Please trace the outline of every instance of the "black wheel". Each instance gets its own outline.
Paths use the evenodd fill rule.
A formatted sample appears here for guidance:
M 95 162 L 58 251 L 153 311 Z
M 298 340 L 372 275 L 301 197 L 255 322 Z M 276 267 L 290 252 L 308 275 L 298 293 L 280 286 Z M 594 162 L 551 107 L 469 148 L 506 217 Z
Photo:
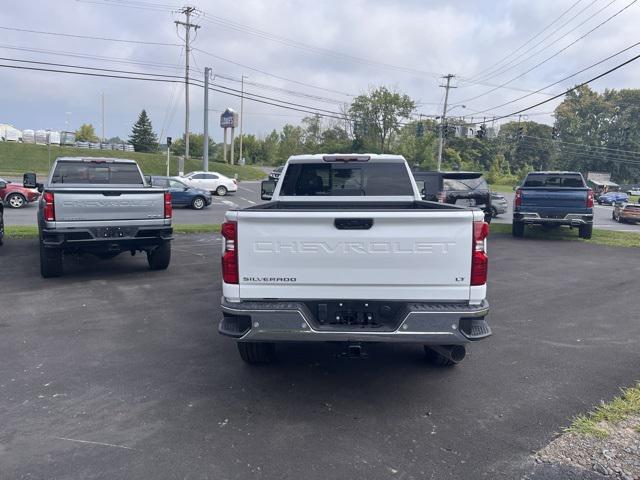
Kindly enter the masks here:
M 593 225 L 581 225 L 579 228 L 579 238 L 587 239 L 591 239 L 592 235 Z
M 428 361 L 434 365 L 440 367 L 451 367 L 457 364 L 456 362 L 442 355 L 425 345 L 424 347 L 425 355 Z
M 12 193 L 5 197 L 5 203 L 11 208 L 17 209 L 23 207 L 27 203 L 26 199 L 22 194 L 18 193 Z
M 193 209 L 199 210 L 203 209 L 206 205 L 205 199 L 199 196 L 194 198 L 191 205 Z
M 218 196 L 225 196 L 227 193 L 227 188 L 221 185 L 216 188 L 216 191 L 215 191 Z
M 524 234 L 525 226 L 523 222 L 521 222 L 513 221 L 512 228 L 512 236 L 520 238 L 524 236 Z
M 255 365 L 258 364 L 267 364 L 273 362 L 275 359 L 275 343 L 247 342 L 237 342 L 238 351 L 243 361 L 249 364 Z
M 40 243 L 40 264 L 41 276 L 44 278 L 58 277 L 62 275 L 63 268 L 62 259 L 62 250 L 58 248 L 46 248 Z
M 169 241 L 164 242 L 153 250 L 147 252 L 147 258 L 150 270 L 162 270 L 167 269 L 170 263 L 171 257 L 171 245 Z
M 0 205 L 0 245 L 3 245 L 4 234 L 4 230 L 3 213 L 2 208 Z

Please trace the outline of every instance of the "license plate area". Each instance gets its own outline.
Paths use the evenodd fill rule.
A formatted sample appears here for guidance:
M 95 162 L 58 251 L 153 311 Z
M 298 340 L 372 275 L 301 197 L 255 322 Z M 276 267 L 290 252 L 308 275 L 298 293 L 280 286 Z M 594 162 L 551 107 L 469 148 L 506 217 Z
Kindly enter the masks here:
M 95 237 L 99 239 L 104 238 L 121 238 L 132 237 L 135 233 L 137 229 L 134 227 L 99 227 L 92 230 Z
M 306 302 L 307 307 L 312 316 L 311 320 L 314 328 L 321 330 L 343 330 L 360 331 L 364 330 L 377 331 L 393 331 L 397 329 L 400 323 L 407 314 L 406 302 L 361 301 L 346 300 L 344 301 L 328 301 Z

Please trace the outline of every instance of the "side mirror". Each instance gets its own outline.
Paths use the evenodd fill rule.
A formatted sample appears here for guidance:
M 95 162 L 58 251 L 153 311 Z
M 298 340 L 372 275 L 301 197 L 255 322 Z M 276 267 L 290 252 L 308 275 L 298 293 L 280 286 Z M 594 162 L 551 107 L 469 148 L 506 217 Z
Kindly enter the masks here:
M 416 184 L 420 193 L 422 199 L 425 199 L 426 197 L 425 183 L 424 180 L 419 180 L 415 182 L 417 183 Z
M 262 181 L 261 184 L 261 199 L 264 200 L 271 200 L 276 186 L 276 182 L 268 180 L 266 181 Z
M 23 176 L 23 185 L 25 188 L 29 188 L 33 189 L 38 187 L 36 174 L 34 173 L 25 173 Z
M 1 181 L 0 182 L 0 189 L 5 189 L 7 185 L 5 182 Z

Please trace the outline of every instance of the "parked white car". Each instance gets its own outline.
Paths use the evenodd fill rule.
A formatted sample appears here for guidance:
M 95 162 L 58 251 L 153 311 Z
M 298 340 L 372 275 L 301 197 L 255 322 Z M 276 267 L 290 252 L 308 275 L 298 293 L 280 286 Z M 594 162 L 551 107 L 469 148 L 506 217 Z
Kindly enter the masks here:
M 640 188 L 633 188 L 627 191 L 628 196 L 629 195 L 633 195 L 640 196 Z
M 196 172 L 192 172 L 179 178 L 188 185 L 192 187 L 204 190 L 209 191 L 223 197 L 229 192 L 237 192 L 237 183 L 235 179 L 231 179 L 217 172 L 210 172 L 198 171 Z

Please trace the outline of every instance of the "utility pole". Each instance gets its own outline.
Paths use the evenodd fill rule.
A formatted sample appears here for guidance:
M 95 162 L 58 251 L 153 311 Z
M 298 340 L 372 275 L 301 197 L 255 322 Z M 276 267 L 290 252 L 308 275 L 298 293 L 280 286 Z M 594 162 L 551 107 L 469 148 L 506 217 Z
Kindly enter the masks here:
M 244 79 L 247 77 L 244 75 L 242 75 L 241 80 L 241 97 L 240 120 L 240 130 L 239 153 L 239 164 L 241 164 L 243 157 L 243 114 L 244 92 Z
M 104 92 L 101 93 L 101 97 L 102 127 L 102 140 L 100 141 L 104 142 L 105 140 L 105 99 Z
M 178 26 L 185 26 L 185 107 L 185 159 L 189 159 L 189 69 L 190 47 L 190 32 L 192 27 L 196 31 L 200 26 L 190 22 L 192 13 L 196 12 L 196 8 L 194 7 L 185 6 L 178 12 L 186 16 L 186 22 L 178 21 L 173 22 Z
M 204 75 L 204 118 L 203 153 L 203 170 L 208 172 L 209 164 L 209 130 L 208 132 L 209 124 L 209 80 L 211 72 L 211 68 L 205 66 Z
M 449 74 L 441 78 L 446 79 L 446 85 L 441 85 L 439 86 L 445 88 L 445 95 L 443 111 L 439 133 L 439 142 L 438 155 L 437 170 L 440 171 L 441 170 L 442 158 L 444 142 L 444 132 L 447 110 L 449 90 L 452 88 L 457 88 L 450 85 L 451 79 L 456 76 L 452 74 Z

